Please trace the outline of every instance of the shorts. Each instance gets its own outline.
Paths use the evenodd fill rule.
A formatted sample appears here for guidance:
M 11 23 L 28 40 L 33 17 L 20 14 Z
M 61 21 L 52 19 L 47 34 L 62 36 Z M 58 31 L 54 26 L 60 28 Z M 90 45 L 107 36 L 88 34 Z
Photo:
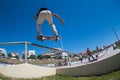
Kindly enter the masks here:
M 47 10 L 44 10 L 40 12 L 38 18 L 37 23 L 38 25 L 43 23 L 45 19 L 46 20 L 47 20 L 49 24 L 52 24 L 53 22 L 52 15 L 51 11 Z

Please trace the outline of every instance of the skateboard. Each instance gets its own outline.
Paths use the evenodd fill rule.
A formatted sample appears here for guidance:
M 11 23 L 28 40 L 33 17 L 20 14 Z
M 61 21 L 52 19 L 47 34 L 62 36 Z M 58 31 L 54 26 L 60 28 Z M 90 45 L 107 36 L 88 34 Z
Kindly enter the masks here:
M 94 60 L 90 60 L 90 62 L 96 61 L 98 59 L 92 59 Z
M 55 36 L 42 36 L 42 37 L 38 35 L 37 37 L 36 35 L 36 39 L 41 41 L 48 40 L 52 40 L 57 41 L 61 39 L 63 37 L 59 36 L 58 37 L 56 40 Z

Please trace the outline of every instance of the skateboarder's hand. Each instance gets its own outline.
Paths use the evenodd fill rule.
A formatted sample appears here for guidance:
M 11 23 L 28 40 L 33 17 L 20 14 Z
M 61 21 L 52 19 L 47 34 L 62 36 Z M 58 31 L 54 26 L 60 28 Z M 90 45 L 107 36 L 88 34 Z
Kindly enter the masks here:
M 61 23 L 64 24 L 64 20 L 61 20 Z
M 37 16 L 34 16 L 34 19 L 37 20 Z

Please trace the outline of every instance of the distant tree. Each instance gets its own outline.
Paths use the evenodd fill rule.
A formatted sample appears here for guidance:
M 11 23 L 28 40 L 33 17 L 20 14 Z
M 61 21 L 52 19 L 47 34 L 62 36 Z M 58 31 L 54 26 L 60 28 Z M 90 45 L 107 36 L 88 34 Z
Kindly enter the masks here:
M 82 55 L 83 58 L 87 58 L 87 54 L 85 53 L 83 54 Z
M 30 55 L 29 59 L 36 59 L 36 56 L 34 55 Z
M 37 56 L 37 59 L 41 60 L 42 58 L 43 60 L 43 54 L 42 56 L 41 54 Z
M 62 59 L 62 56 L 55 56 L 55 59 Z
M 8 58 L 11 58 L 12 56 L 10 52 L 8 55 Z
M 92 53 L 95 54 L 98 52 L 95 50 L 93 50 Z
M 22 57 L 22 59 L 25 59 L 25 54 L 23 54 Z
M 44 55 L 45 60 L 46 59 L 50 59 L 52 57 L 49 55 Z
M 73 54 L 73 57 L 80 57 L 76 54 Z
M 14 57 L 17 59 L 19 59 L 19 56 L 17 55 Z
M 1 52 L 0 57 L 5 57 L 5 55 L 6 54 L 2 53 Z
M 58 59 L 62 59 L 62 56 L 58 56 Z
M 54 56 L 50 58 L 55 59 L 57 58 Z

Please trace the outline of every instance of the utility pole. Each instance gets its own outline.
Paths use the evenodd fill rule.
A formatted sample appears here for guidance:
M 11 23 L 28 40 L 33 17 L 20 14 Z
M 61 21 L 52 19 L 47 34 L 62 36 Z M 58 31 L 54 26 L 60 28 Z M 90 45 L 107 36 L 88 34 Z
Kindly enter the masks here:
M 25 42 L 25 63 L 28 63 L 27 58 L 27 44 L 29 43 Z
M 115 44 L 120 45 L 120 40 L 117 33 L 114 28 L 115 27 L 112 27 L 112 31 L 113 31 L 117 39 L 117 43 Z

